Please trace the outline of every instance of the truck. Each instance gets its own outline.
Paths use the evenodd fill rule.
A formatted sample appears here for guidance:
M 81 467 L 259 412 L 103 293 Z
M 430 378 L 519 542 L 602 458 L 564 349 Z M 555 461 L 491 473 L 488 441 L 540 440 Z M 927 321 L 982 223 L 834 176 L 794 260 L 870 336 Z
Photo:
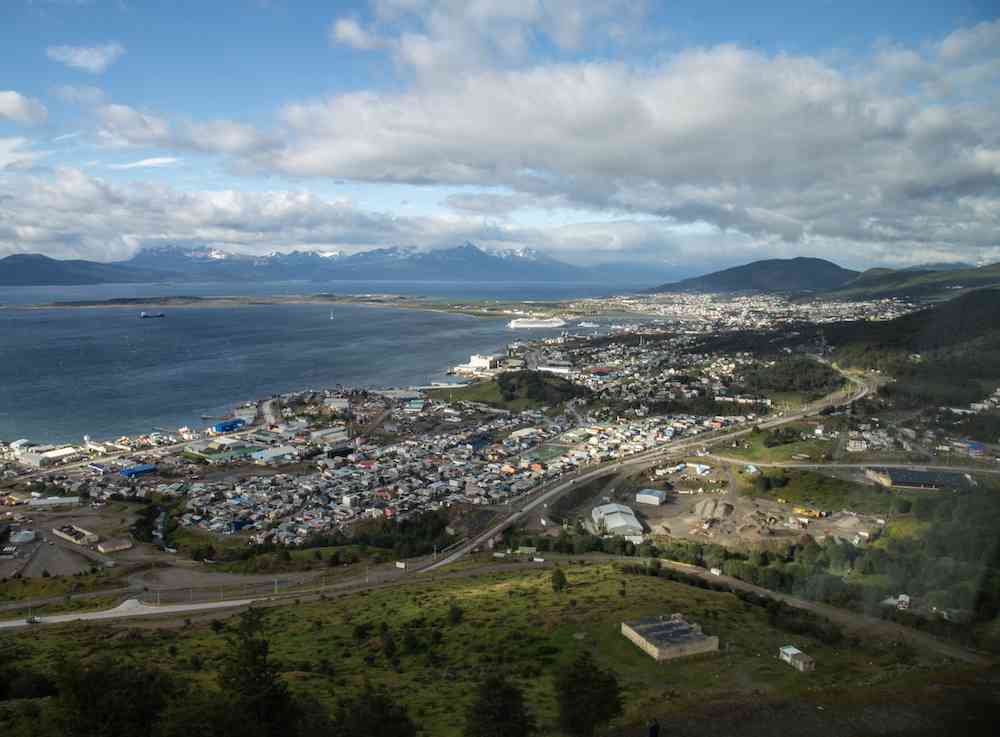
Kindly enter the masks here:
M 407 563 L 404 561 L 396 561 L 395 566 L 397 569 L 406 570 L 407 568 Z

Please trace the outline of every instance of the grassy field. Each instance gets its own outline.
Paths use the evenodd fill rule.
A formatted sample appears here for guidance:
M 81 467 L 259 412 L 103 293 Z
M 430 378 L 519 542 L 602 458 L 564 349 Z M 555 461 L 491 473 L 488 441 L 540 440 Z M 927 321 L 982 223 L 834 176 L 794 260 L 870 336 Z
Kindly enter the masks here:
M 815 461 L 821 460 L 825 454 L 833 451 L 834 443 L 827 439 L 813 438 L 802 440 L 769 448 L 765 446 L 766 432 L 752 433 L 742 438 L 740 442 L 745 442 L 749 447 L 741 447 L 732 448 L 720 445 L 720 454 L 747 460 L 749 462 L 775 463 L 793 460 L 793 456 L 804 455 Z M 812 433 L 814 425 L 800 423 L 793 423 L 787 426 L 797 431 Z
M 759 491 L 749 478 L 750 483 L 741 486 L 741 491 L 747 495 L 772 499 L 782 498 L 790 503 L 810 506 L 823 511 L 838 511 L 844 509 L 867 514 L 884 514 L 889 512 L 894 498 L 901 495 L 880 486 L 862 484 L 810 471 L 788 470 L 784 471 L 768 470 L 763 475 L 771 479 L 786 479 L 786 484 L 781 487 L 773 487 L 767 491 Z
M 523 687 L 546 735 L 555 732 L 554 674 L 559 664 L 581 649 L 591 650 L 598 661 L 618 674 L 627 710 L 623 724 L 640 724 L 648 715 L 677 713 L 712 702 L 745 699 L 755 703 L 769 697 L 809 699 L 832 688 L 862 689 L 943 665 L 890 642 L 868 641 L 832 646 L 770 627 L 764 610 L 726 593 L 712 592 L 646 576 L 625 576 L 612 563 L 566 565 L 569 588 L 558 595 L 552 591 L 549 570 L 519 570 L 440 580 L 266 610 L 265 621 L 273 655 L 294 690 L 311 694 L 331 706 L 338 696 L 359 689 L 365 680 L 389 687 L 423 729 L 423 734 L 447 737 L 461 733 L 463 711 L 481 675 L 502 669 Z M 76 624 L 22 632 L 14 636 L 36 666 L 50 667 L 58 653 L 87 658 L 102 652 L 136 658 L 209 684 L 226 642 L 208 623 L 160 630 Z M 719 653 L 658 664 L 619 634 L 621 620 L 680 611 L 721 640 Z M 776 648 L 793 642 L 818 660 L 816 673 L 803 675 L 776 660 Z M 385 640 L 379 633 L 384 623 L 399 655 L 387 658 Z M 453 623 L 448 616 L 452 603 L 462 608 L 461 622 Z
M 0 582 L 0 602 L 11 602 L 25 599 L 42 598 L 114 588 L 125 585 L 123 577 L 125 571 L 121 569 L 99 569 L 97 573 L 77 576 L 60 576 L 7 579 Z
M 891 539 L 914 538 L 921 536 L 931 523 L 919 520 L 912 516 L 905 516 L 897 517 L 888 522 L 882 535 L 874 544 L 879 547 L 886 547 Z

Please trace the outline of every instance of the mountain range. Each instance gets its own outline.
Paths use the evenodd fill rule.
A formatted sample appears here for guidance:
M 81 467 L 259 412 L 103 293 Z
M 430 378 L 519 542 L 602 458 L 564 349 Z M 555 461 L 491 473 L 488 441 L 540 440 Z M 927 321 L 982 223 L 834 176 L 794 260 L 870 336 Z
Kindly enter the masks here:
M 239 254 L 215 248 L 168 245 L 142 249 L 129 260 L 111 263 L 55 260 L 38 254 L 22 254 L 0 259 L 0 285 L 10 286 L 153 282 L 184 280 L 211 281 L 354 280 L 492 282 L 591 282 L 623 285 L 646 284 L 671 275 L 669 267 L 625 262 L 592 266 L 571 265 L 529 248 L 486 250 L 470 243 L 458 247 L 426 251 L 405 247 L 380 248 L 352 254 L 335 251 L 309 251 L 275 252 L 264 255 Z

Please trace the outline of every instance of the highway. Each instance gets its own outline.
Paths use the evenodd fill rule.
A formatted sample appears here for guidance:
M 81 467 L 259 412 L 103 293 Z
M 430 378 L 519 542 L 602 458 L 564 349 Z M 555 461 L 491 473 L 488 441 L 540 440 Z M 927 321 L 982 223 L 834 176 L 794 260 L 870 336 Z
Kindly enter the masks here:
M 118 606 L 108 610 L 49 615 L 37 618 L 37 624 L 53 624 L 80 621 L 97 621 L 156 615 L 183 614 L 193 613 L 209 610 L 230 609 L 252 604 L 255 599 L 230 600 L 214 602 L 152 606 L 144 604 L 136 599 L 129 599 Z M 33 623 L 25 619 L 0 621 L 0 629 L 10 629 L 28 626 Z
M 577 485 L 627 469 L 643 468 L 658 465 L 665 455 L 673 455 L 692 448 L 703 448 L 746 435 L 753 431 L 753 426 L 740 430 L 712 435 L 701 436 L 651 449 L 622 460 L 605 464 L 570 478 L 559 479 L 551 488 L 543 490 L 530 500 L 522 504 L 521 508 L 458 547 L 441 559 L 420 568 L 420 572 L 428 572 L 454 562 L 483 545 L 515 523 L 526 513 L 557 498 Z M 865 397 L 872 390 L 869 385 L 845 375 L 848 380 L 858 388 L 852 396 L 839 397 L 835 395 L 806 406 L 796 413 L 759 423 L 759 427 L 765 429 L 795 422 L 816 414 L 826 407 L 852 403 Z

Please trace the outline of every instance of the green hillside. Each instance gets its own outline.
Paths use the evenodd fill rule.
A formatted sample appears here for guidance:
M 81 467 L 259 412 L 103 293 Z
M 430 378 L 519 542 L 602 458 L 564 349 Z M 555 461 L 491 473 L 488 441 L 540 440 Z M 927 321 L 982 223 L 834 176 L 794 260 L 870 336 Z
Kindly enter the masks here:
M 1000 264 L 993 264 L 985 267 L 940 271 L 920 271 L 876 269 L 868 270 L 849 283 L 826 292 L 822 297 L 834 299 L 869 299 L 893 297 L 926 298 L 949 296 L 964 290 L 1000 285 Z
M 762 260 L 669 284 L 662 285 L 650 291 L 655 292 L 736 292 L 740 291 L 779 292 L 813 291 L 834 289 L 842 286 L 858 275 L 856 271 L 845 269 L 827 260 L 807 257 L 798 257 L 789 259 L 774 259 Z
M 576 397 L 587 397 L 591 394 L 589 390 L 553 374 L 534 371 L 516 371 L 501 374 L 493 380 L 480 382 L 456 388 L 445 388 L 429 390 L 427 394 L 430 398 L 449 402 L 468 401 L 481 403 L 512 411 L 521 411 L 527 409 L 537 409 L 544 406 L 554 407 Z

